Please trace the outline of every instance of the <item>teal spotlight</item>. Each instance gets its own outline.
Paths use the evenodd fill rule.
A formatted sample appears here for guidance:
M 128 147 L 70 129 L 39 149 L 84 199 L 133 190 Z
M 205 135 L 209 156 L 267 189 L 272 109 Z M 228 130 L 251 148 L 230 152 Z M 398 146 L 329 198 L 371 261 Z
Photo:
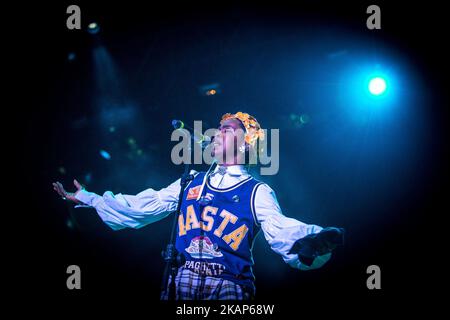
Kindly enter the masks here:
M 376 78 L 372 78 L 369 82 L 368 88 L 370 93 L 373 95 L 378 96 L 382 94 L 386 91 L 387 87 L 386 80 L 381 77 L 374 77 Z

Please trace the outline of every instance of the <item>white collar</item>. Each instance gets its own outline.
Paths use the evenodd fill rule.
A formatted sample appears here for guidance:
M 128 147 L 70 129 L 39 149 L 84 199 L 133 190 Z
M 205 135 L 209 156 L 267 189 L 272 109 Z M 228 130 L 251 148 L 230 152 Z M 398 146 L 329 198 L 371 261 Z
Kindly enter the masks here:
M 213 176 L 217 173 L 218 173 L 220 167 L 225 168 L 226 168 L 226 173 L 227 173 L 232 176 L 240 176 L 246 174 L 248 174 L 248 172 L 244 165 L 240 165 L 222 166 L 217 164 L 217 161 L 216 163 L 212 173 L 210 174 L 207 173 L 203 178 L 203 182 L 201 186 L 200 191 L 197 197 L 197 201 L 201 198 L 206 181 L 209 177 Z
M 218 172 L 220 167 L 226 168 L 226 173 L 227 173 L 232 176 L 238 176 L 246 174 L 248 174 L 248 172 L 244 165 L 237 165 L 225 166 L 217 165 L 213 172 L 213 173 L 217 173 Z

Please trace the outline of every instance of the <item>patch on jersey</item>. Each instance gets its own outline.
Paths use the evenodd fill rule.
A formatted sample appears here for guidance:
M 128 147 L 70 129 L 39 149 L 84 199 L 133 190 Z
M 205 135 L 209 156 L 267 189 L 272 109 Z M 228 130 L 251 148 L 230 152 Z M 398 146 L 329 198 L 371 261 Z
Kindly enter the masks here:
M 187 195 L 186 200 L 196 199 L 199 194 L 201 186 L 201 185 L 194 187 L 189 189 Z
M 184 267 L 196 273 L 201 275 L 212 276 L 218 276 L 222 274 L 226 268 L 225 265 L 219 263 L 203 261 L 186 261 Z
M 209 205 L 212 202 L 214 195 L 210 193 L 206 193 L 206 195 L 201 197 L 200 196 L 199 203 L 200 205 L 205 206 Z
M 210 239 L 206 236 L 197 236 L 190 241 L 190 246 L 184 250 L 189 253 L 193 258 L 201 258 L 212 259 L 218 257 L 222 257 L 223 255 L 218 248 L 218 244 L 213 244 Z
M 206 193 L 205 198 L 212 201 L 214 197 L 214 195 L 210 193 Z

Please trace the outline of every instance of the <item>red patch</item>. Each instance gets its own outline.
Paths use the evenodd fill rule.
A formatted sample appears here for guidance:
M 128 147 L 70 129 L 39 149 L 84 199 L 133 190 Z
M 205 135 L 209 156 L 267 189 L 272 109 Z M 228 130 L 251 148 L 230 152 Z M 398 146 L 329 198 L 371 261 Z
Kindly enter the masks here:
M 194 187 L 189 189 L 187 195 L 186 200 L 196 199 L 198 196 L 200 191 L 201 185 Z

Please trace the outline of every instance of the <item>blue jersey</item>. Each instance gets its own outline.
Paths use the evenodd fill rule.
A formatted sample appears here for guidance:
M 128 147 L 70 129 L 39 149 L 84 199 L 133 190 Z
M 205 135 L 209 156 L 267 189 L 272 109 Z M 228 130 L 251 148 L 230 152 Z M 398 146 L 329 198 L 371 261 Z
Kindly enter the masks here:
M 183 203 L 178 221 L 176 248 L 186 257 L 185 268 L 203 275 L 223 278 L 238 283 L 254 293 L 254 277 L 252 269 L 253 264 L 252 249 L 254 240 L 260 228 L 258 224 L 254 210 L 255 192 L 262 183 L 251 177 L 244 180 L 231 187 L 224 189 L 213 188 L 207 180 L 202 193 L 203 201 L 196 201 L 206 172 L 199 172 L 188 185 L 183 196 Z

